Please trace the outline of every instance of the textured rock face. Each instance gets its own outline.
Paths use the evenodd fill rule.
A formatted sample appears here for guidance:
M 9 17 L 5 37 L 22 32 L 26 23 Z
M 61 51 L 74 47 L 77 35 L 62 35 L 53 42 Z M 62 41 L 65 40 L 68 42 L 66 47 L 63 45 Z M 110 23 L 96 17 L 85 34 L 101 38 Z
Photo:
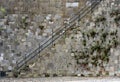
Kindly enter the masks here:
M 117 43 L 115 42 L 117 39 L 119 43 L 120 41 L 120 29 L 118 28 L 120 24 L 119 21 L 119 13 L 116 13 L 117 8 L 116 1 L 119 6 L 119 0 L 112 1 L 110 0 L 105 0 L 93 14 L 90 20 L 87 17 L 84 21 L 84 23 L 80 22 L 81 23 L 79 28 L 75 28 L 71 31 L 71 35 L 67 36 L 68 37 L 63 37 L 64 39 L 53 46 L 52 49 L 48 49 L 46 53 L 40 54 L 39 58 L 33 63 L 31 64 L 27 67 L 21 72 L 21 77 L 35 77 L 44 76 L 48 77 L 49 76 L 67 76 L 71 75 L 84 76 L 93 76 L 108 75 L 112 76 L 116 74 L 117 75 L 119 75 L 119 52 L 119 46 L 115 47 L 114 46 L 112 42 Z M 1 3 L 0 3 L 3 7 L 0 8 L 0 67 L 1 65 L 0 70 L 12 70 L 18 59 L 25 56 L 25 54 L 31 51 L 35 48 L 38 47 L 39 43 L 43 42 L 44 40 L 48 38 L 52 31 L 58 29 L 63 23 L 63 14 L 69 16 L 67 17 L 74 15 L 74 12 L 78 9 L 69 8 L 65 10 L 64 11 L 64 7 L 61 7 L 61 3 L 62 4 L 61 0 L 56 1 L 52 0 L 49 2 L 45 0 L 38 0 L 26 2 L 26 0 L 8 0 L 10 1 L 4 0 L 0 0 Z M 100 59 L 96 60 L 97 63 L 89 63 L 95 61 L 92 60 L 97 58 L 89 59 L 94 56 L 95 58 L 98 54 L 99 55 L 97 51 L 95 51 L 87 56 L 83 56 L 85 55 L 80 56 L 81 49 L 84 53 L 88 55 L 89 50 L 91 50 L 91 46 L 89 45 L 95 45 L 97 44 L 92 41 L 97 41 L 101 43 L 100 45 L 102 45 L 106 47 L 109 46 L 106 44 L 112 45 L 111 49 L 110 50 L 109 62 L 105 63 Z M 108 33 L 108 36 L 104 35 L 103 35 L 105 38 L 107 40 L 102 42 L 100 38 L 101 38 L 102 33 L 107 32 L 107 33 L 112 32 L 114 31 L 115 33 L 111 33 L 112 35 L 116 34 L 116 30 L 117 30 L 117 37 L 116 35 L 112 37 Z M 90 32 L 92 37 L 87 38 L 86 34 L 88 33 L 88 37 L 89 35 L 89 30 Z M 102 65 L 98 66 L 98 65 L 95 67 L 96 64 L 100 63 L 103 62 Z M 112 38 L 114 38 L 115 41 L 114 42 Z M 96 32 L 98 32 L 98 36 L 97 34 Z M 105 54 L 102 56 L 106 56 Z M 108 59 L 108 55 L 107 58 L 105 59 Z M 25 4 L 27 3 L 28 5 Z M 87 19 L 88 21 L 85 20 Z M 87 47 L 88 49 L 85 48 Z M 24 71 L 27 70 L 29 71 Z
M 14 69 L 14 65 L 16 65 L 17 61 L 22 57 L 23 57 L 28 53 L 37 47 L 38 47 L 38 45 L 49 37 L 51 36 L 52 32 L 59 28 L 63 23 L 64 17 L 63 19 L 64 8 L 63 2 L 60 0 L 28 0 L 30 1 L 22 0 L 0 0 L 0 54 L 4 54 L 4 56 L 0 56 L 0 66 L 3 66 L 1 67 L 0 68 L 2 70 L 9 70 Z M 68 9 L 70 12 L 69 11 L 69 16 L 67 15 L 69 17 L 71 15 L 71 11 L 73 14 L 73 7 L 72 9 Z M 76 7 L 75 10 L 77 9 Z

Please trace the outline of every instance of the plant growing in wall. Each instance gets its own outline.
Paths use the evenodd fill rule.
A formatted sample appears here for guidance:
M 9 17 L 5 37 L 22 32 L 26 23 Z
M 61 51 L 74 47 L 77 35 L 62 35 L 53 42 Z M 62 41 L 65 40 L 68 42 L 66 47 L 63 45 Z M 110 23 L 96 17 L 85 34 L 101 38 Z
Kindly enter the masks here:
M 26 16 L 22 17 L 22 18 L 20 22 L 20 27 L 24 29 L 26 29 L 27 25 L 28 27 L 28 22 L 26 21 L 28 18 L 29 17 Z
M 5 8 L 1 6 L 0 9 L 0 14 L 1 12 L 0 17 L 2 17 L 3 18 L 6 14 L 6 9 Z
M 98 16 L 95 20 L 96 23 L 102 22 L 106 21 L 106 18 L 103 16 Z
M 94 38 L 96 34 L 95 30 L 94 29 L 90 29 L 92 30 L 89 30 L 89 33 L 92 38 Z
M 118 25 L 119 25 L 120 18 L 120 14 L 114 18 L 115 23 Z
M 45 28 L 43 27 L 45 26 L 41 25 L 40 24 L 39 29 L 43 30 Z
M 112 10 L 110 14 L 111 17 L 116 16 L 120 14 L 120 10 L 118 9 L 114 10 Z
M 104 27 L 104 29 L 101 29 L 101 30 L 97 28 L 95 28 L 88 30 L 81 30 L 82 38 L 81 36 L 82 40 L 81 38 L 82 44 L 80 45 L 84 46 L 81 50 L 79 54 L 75 54 L 77 53 L 75 52 L 74 51 L 75 55 L 74 57 L 77 63 L 77 64 L 81 65 L 85 64 L 83 65 L 88 66 L 88 62 L 91 62 L 93 66 L 97 67 L 98 66 L 103 66 L 104 63 L 108 63 L 109 62 L 110 50 L 113 46 L 116 47 L 117 47 L 118 43 L 119 45 L 117 38 L 113 38 L 112 37 L 116 37 L 117 35 L 117 31 L 111 32 L 109 28 L 106 32 L 106 28 L 108 27 Z M 89 41 L 89 39 L 85 38 L 89 35 L 90 39 Z M 109 37 L 113 39 L 108 40 L 108 38 L 106 37 Z M 91 43 L 89 44 L 87 43 L 91 40 Z M 97 61 L 99 60 L 102 62 Z M 90 61 L 87 61 L 88 60 Z

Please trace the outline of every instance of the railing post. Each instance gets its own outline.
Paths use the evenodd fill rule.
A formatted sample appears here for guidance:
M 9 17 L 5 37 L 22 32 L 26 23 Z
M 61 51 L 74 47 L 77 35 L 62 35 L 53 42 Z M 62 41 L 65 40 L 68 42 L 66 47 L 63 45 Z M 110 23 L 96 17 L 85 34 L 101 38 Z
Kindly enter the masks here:
M 26 60 L 26 53 L 24 57 L 25 57 L 24 59 L 25 63 L 25 67 L 27 62 Z
M 41 51 L 41 43 L 39 43 L 39 54 Z
M 16 61 L 16 69 L 18 69 L 18 61 Z
M 53 26 L 52 28 L 52 47 L 53 45 Z
M 64 21 L 65 27 L 65 38 L 66 36 L 66 29 L 68 24 L 68 20 L 66 20 Z M 64 30 L 63 29 L 63 31 L 64 31 Z
M 41 50 L 41 43 L 39 43 L 39 50 L 38 48 L 40 54 Z M 40 58 L 40 55 L 38 55 L 38 58 Z
M 66 36 L 66 28 L 67 24 L 65 24 L 65 38 Z

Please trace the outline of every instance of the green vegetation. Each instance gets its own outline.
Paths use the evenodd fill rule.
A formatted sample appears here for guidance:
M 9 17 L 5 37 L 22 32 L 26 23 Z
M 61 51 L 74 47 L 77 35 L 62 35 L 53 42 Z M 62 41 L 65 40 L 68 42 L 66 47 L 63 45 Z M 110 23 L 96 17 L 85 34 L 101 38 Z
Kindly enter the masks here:
M 26 16 L 22 18 L 20 22 L 20 27 L 24 29 L 26 29 L 28 25 L 27 19 L 29 18 Z
M 112 10 L 110 14 L 111 17 L 116 16 L 120 14 L 120 10 L 118 9 L 114 10 Z
M 115 23 L 118 25 L 119 25 L 120 19 L 120 14 L 114 18 Z
M 6 9 L 2 7 L 0 7 L 0 11 L 3 13 L 6 13 Z
M 4 17 L 6 14 L 6 9 L 4 7 L 0 6 L 0 18 L 4 18 Z
M 0 31 L 4 30 L 1 26 L 0 28 Z
M 120 10 L 118 9 L 114 9 L 116 10 L 112 10 L 110 14 L 111 17 L 114 17 L 114 22 L 115 20 L 116 25 L 119 25 L 120 17 Z
M 19 76 L 20 72 L 16 70 L 13 70 L 13 76 L 16 78 Z
M 98 16 L 95 21 L 96 23 L 101 22 L 107 21 L 105 20 L 107 19 L 103 16 Z
M 81 40 L 83 48 L 79 51 L 81 52 L 73 51 L 72 51 L 75 55 L 74 57 L 76 61 L 76 63 L 82 66 L 83 66 L 87 67 L 90 62 L 93 66 L 97 67 L 98 66 L 103 66 L 104 63 L 108 63 L 109 62 L 110 50 L 112 48 L 118 47 L 116 46 L 119 45 L 119 42 L 117 38 L 117 33 L 118 33 L 117 29 L 115 30 L 114 28 L 114 31 L 112 31 L 109 29 L 107 28 L 109 27 L 97 28 L 96 27 L 92 29 L 87 30 L 89 29 L 84 30 L 80 30 L 82 35 Z M 103 17 L 98 19 L 97 18 L 97 22 L 105 21 L 107 19 Z M 102 62 L 99 62 L 100 61 Z
M 39 29 L 43 30 L 44 28 L 45 27 L 41 25 L 40 24 Z

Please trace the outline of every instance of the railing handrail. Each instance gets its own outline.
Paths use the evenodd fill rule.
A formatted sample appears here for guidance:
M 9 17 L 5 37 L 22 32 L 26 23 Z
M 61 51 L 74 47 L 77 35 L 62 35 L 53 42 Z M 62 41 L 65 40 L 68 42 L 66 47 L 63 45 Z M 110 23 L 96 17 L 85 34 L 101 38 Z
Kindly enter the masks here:
M 38 54 L 53 42 L 58 38 L 64 34 L 65 32 L 64 31 L 68 30 L 71 26 L 75 24 L 75 21 L 80 19 L 87 14 L 83 14 L 88 10 L 89 10 L 90 6 L 92 10 L 93 9 L 94 9 L 95 6 L 99 4 L 102 0 L 99 0 L 99 2 L 94 2 L 91 4 L 92 5 L 87 7 L 85 6 L 84 8 L 80 9 L 80 11 L 76 13 L 79 13 L 74 16 L 70 18 L 70 25 L 69 23 L 66 27 L 66 25 L 60 26 L 62 27 L 58 29 L 54 32 L 53 32 L 52 36 L 47 39 L 47 41 L 45 41 L 39 45 L 36 49 L 27 54 L 27 56 L 25 53 L 25 58 L 21 58 L 19 62 L 17 62 L 16 70 L 17 69 L 18 70 L 19 69 L 31 59 L 35 57 L 34 56 L 38 55 Z M 81 18 L 80 16 L 81 14 Z M 81 12 L 82 11 L 84 12 Z

